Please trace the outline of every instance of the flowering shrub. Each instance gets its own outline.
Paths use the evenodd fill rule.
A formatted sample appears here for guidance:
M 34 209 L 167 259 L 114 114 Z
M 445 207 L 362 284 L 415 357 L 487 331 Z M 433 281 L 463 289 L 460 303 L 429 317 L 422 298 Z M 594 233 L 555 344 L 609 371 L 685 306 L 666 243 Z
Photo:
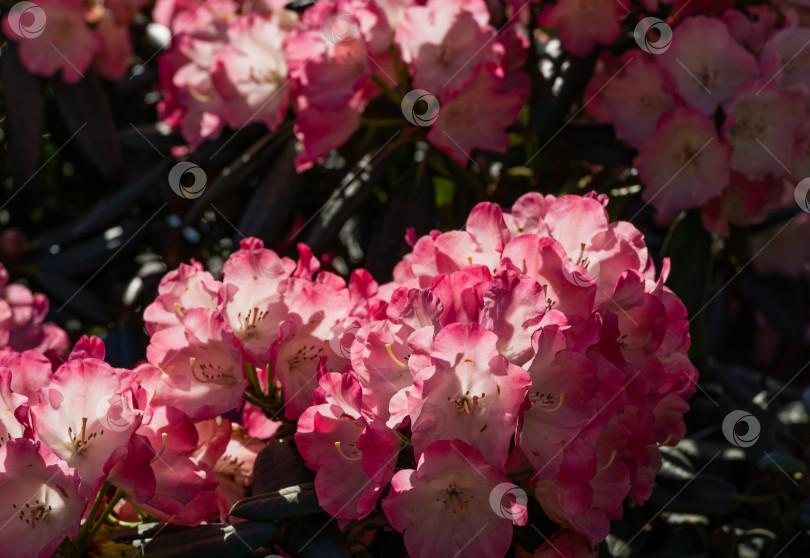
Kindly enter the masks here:
M 8 2 L 4 3 L 0 141 L 5 178 L 0 213 L 0 281 L 0 398 L 0 540 L 4 556 L 263 556 L 260 549 L 286 556 L 571 556 L 624 555 L 806 556 L 810 509 L 806 503 L 809 395 L 806 386 L 810 209 L 807 156 L 807 2 L 496 0 L 173 0 Z
M 360 126 L 365 108 L 374 98 L 385 94 L 402 104 L 406 119 L 417 125 L 433 125 L 427 139 L 465 165 L 468 152 L 475 148 L 504 153 L 509 142 L 504 129 L 516 119 L 528 95 L 528 76 L 521 70 L 528 39 L 514 26 L 498 34 L 490 24 L 488 7 L 484 1 L 372 2 L 353 0 L 315 3 L 300 16 L 284 8 L 287 2 L 245 3 L 227 1 L 203 4 L 158 0 L 154 19 L 174 30 L 171 50 L 160 58 L 161 79 L 166 95 L 160 110 L 166 123 L 180 128 L 187 141 L 196 146 L 208 138 L 216 138 L 225 125 L 236 129 L 257 121 L 275 130 L 291 105 L 296 115 L 295 132 L 302 146 L 295 163 L 301 172 L 347 141 Z M 404 97 L 393 90 L 412 84 L 416 89 Z M 417 103 L 421 100 L 428 107 L 421 110 Z
M 8 351 L 1 372 L 8 411 L 2 416 L 4 468 L 0 473 L 4 501 L 19 511 L 19 556 L 49 555 L 68 537 L 62 552 L 87 546 L 110 512 L 126 518 L 128 506 L 163 521 L 189 525 L 228 518 L 230 508 L 247 494 L 256 453 L 280 426 L 265 415 L 297 421 L 296 446 L 315 474 L 315 490 L 321 507 L 342 522 L 366 517 L 382 500 L 382 509 L 414 557 L 463 550 L 474 537 L 484 556 L 504 555 L 511 544 L 513 524 L 526 524 L 528 490 L 551 518 L 587 547 L 604 539 L 626 496 L 641 504 L 651 493 L 651 481 L 660 466 L 659 445 L 675 445 L 685 433 L 682 416 L 698 375 L 685 354 L 689 345 L 685 308 L 664 284 L 668 264 L 658 279 L 641 235 L 629 222 L 608 223 L 604 195 L 545 197 L 535 193 L 522 196 L 507 214 L 491 202 L 475 206 L 464 230 L 411 238 L 413 250 L 396 268 L 394 282 L 379 286 L 365 270 L 355 271 L 348 282 L 325 270 L 305 245 L 299 245 L 299 262 L 279 257 L 255 238 L 245 239 L 225 264 L 220 282 L 196 262 L 182 265 L 162 278 L 157 299 L 143 313 L 151 339 L 146 362 L 130 371 L 105 364 L 102 340 L 83 336 L 64 362 L 54 367 L 37 353 Z M 11 330 L 18 337 L 27 323 L 17 320 Z M 96 504 L 80 523 L 89 502 Z
M 645 188 L 642 197 L 660 211 L 663 219 L 670 219 L 680 211 L 701 207 L 704 225 L 710 230 L 728 237 L 730 224 L 738 226 L 761 222 L 773 209 L 793 206 L 793 188 L 807 173 L 807 93 L 810 82 L 805 70 L 803 47 L 810 32 L 796 12 L 782 9 L 784 5 L 774 4 L 741 11 L 729 10 L 716 16 L 694 15 L 675 19 L 666 44 L 648 54 L 633 49 L 619 57 L 606 53 L 601 56 L 602 71 L 595 75 L 589 87 L 598 100 L 588 106 L 595 118 L 614 125 L 617 136 L 639 150 L 634 165 Z

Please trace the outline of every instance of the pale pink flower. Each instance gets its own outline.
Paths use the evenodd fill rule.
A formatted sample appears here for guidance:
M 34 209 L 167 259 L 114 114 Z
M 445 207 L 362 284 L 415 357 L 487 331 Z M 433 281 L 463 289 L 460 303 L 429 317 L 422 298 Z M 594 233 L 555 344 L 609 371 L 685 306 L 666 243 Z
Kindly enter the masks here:
M 556 4 L 545 9 L 539 16 L 538 23 L 541 27 L 551 27 L 557 29 L 559 38 L 566 51 L 576 56 L 584 56 L 590 53 L 597 44 L 607 45 L 614 42 L 619 36 L 619 16 L 621 8 L 618 2 L 614 0 L 596 0 L 589 2 L 580 2 L 576 0 L 559 0 Z
M 151 335 L 160 330 L 169 327 L 181 325 L 183 318 L 187 312 L 195 308 L 206 308 L 213 311 L 216 307 L 218 302 L 218 293 L 221 287 L 221 283 L 215 280 L 209 272 L 204 270 L 202 264 L 192 259 L 190 264 L 181 263 L 179 267 L 163 276 L 158 287 L 158 297 L 144 310 L 144 319 L 147 330 Z
M 727 187 L 729 180 L 729 148 L 719 141 L 711 121 L 694 109 L 679 108 L 662 117 L 656 130 L 641 148 L 634 162 L 644 187 L 643 198 L 661 211 L 669 214 L 699 206 L 719 194 Z
M 150 363 L 160 369 L 161 375 L 152 404 L 174 406 L 196 420 L 204 420 L 237 408 L 241 401 L 247 383 L 240 345 L 221 314 L 200 308 L 189 311 L 184 317 L 183 325 L 160 330 L 153 335 L 147 350 L 147 357 Z
M 777 89 L 773 86 L 755 81 L 736 94 L 735 99 L 725 106 L 727 116 L 722 129 L 731 146 L 731 168 L 754 180 L 787 174 L 787 169 L 794 168 L 804 156 L 807 138 L 803 131 L 806 114 L 805 99 L 800 92 Z M 803 142 L 798 138 L 804 134 Z
M 636 147 L 640 147 L 654 131 L 661 116 L 676 107 L 676 100 L 664 72 L 652 61 L 645 57 L 640 52 L 632 51 L 622 56 L 621 60 L 626 66 L 619 75 L 613 78 L 602 91 L 602 105 L 616 131 L 617 138 L 621 139 Z
M 9 515 L 3 526 L 3 537 L 6 542 L 3 555 L 9 558 L 51 557 L 65 537 L 76 537 L 80 527 L 80 519 L 88 501 L 79 495 L 79 476 L 76 469 L 70 467 L 44 444 L 26 439 L 8 441 L 0 447 L 0 507 Z
M 472 80 L 478 66 L 486 62 L 499 63 L 503 56 L 503 47 L 495 40 L 496 32 L 489 24 L 489 11 L 484 0 L 429 0 L 423 5 L 412 5 L 406 8 L 396 29 L 395 42 L 399 49 L 402 60 L 407 64 L 413 77 L 413 87 L 425 90 L 444 101 L 446 94 L 461 90 Z
M 3 18 L 3 31 L 6 37 L 20 43 L 19 54 L 22 63 L 31 73 L 42 76 L 51 76 L 61 71 L 62 80 L 68 83 L 74 83 L 80 80 L 88 70 L 95 56 L 103 46 L 102 38 L 85 23 L 84 11 L 78 0 L 44 0 L 36 3 L 46 16 L 41 23 L 43 27 L 34 31 L 32 37 L 23 27 L 31 24 L 24 18 L 11 19 L 7 16 Z
M 701 16 L 694 16 L 686 19 L 673 30 L 672 43 L 668 49 L 657 56 L 656 60 L 675 82 L 677 91 L 686 104 L 697 109 L 706 116 L 711 115 L 720 104 L 733 97 L 742 86 L 759 76 L 756 59 L 732 38 L 727 28 L 721 21 Z
M 142 412 L 133 408 L 130 394 L 123 390 L 120 374 L 106 363 L 96 359 L 71 359 L 57 369 L 47 386 L 39 391 L 39 403 L 30 409 L 31 421 L 36 439 L 46 444 L 72 467 L 78 470 L 82 480 L 81 491 L 84 496 L 91 497 L 117 459 L 124 454 L 130 438 L 140 423 Z
M 214 86 L 222 98 L 226 121 L 231 128 L 239 129 L 252 122 L 262 122 L 271 130 L 275 130 L 284 118 L 289 104 L 287 81 L 287 67 L 282 44 L 287 34 L 276 22 L 255 14 L 234 18 L 228 25 L 228 45 L 218 52 L 216 63 L 212 70 L 212 78 Z
M 513 524 L 526 524 L 526 502 L 506 493 L 513 486 L 502 472 L 488 464 L 477 450 L 461 441 L 435 441 L 419 457 L 416 470 L 406 469 L 397 472 L 391 482 L 391 490 L 382 504 L 383 511 L 393 527 L 404 534 L 405 542 L 409 555 L 418 558 L 458 555 L 463 551 L 472 556 L 504 556 L 512 540 Z M 493 493 L 495 493 L 495 505 L 491 505 Z
M 429 361 L 425 361 L 423 366 L 411 365 L 414 376 L 414 389 L 409 395 L 409 405 L 413 434 L 412 441 L 417 458 L 435 440 L 460 440 L 481 451 L 491 465 L 501 469 L 506 461 L 510 440 L 516 428 L 519 409 L 531 380 L 526 371 L 508 362 L 497 350 L 497 336 L 476 323 L 466 324 L 457 323 L 445 327 L 436 335 Z
M 240 249 L 232 254 L 225 263 L 223 270 L 223 283 L 221 311 L 237 338 L 242 341 L 247 360 L 263 369 L 269 360 L 269 348 L 278 335 L 279 324 L 287 318 L 289 300 L 286 300 L 279 288 L 281 283 L 291 275 L 296 264 L 288 258 L 281 258 L 271 250 L 265 249 L 261 240 L 254 238 L 247 238 L 240 241 Z
M 523 106 L 525 100 L 519 91 L 504 91 L 504 78 L 499 75 L 499 70 L 494 64 L 481 63 L 464 88 L 448 96 L 446 101 L 442 102 L 437 118 L 428 135 L 430 142 L 450 155 L 462 165 L 466 165 L 474 148 L 499 153 L 505 153 L 510 141 L 505 130 L 515 121 Z
M 367 420 L 361 414 L 362 396 L 359 384 L 349 374 L 327 373 L 320 377 L 320 385 L 314 395 L 315 405 L 308 408 L 300 418 L 295 438 L 297 447 L 311 468 L 316 470 L 315 486 L 320 506 L 337 519 L 359 519 L 368 515 L 373 509 L 383 490 L 392 477 L 395 465 L 395 459 L 401 447 L 401 441 L 394 431 L 387 428 L 381 421 Z

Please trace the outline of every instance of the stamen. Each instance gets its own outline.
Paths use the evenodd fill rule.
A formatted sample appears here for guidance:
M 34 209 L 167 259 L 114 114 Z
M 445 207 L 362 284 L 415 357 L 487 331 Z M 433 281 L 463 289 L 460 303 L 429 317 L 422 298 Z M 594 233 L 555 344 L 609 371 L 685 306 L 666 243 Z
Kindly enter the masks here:
M 612 450 L 611 456 L 607 463 L 598 469 L 597 472 L 601 472 L 609 468 L 613 463 L 617 455 L 617 451 L 616 450 Z
M 86 434 L 87 418 L 83 416 L 82 421 L 81 439 L 81 443 L 83 446 L 86 442 Z
M 345 460 L 354 462 L 355 461 L 360 461 L 362 458 L 362 456 L 352 457 L 347 456 L 343 451 L 341 446 L 341 442 L 337 441 L 335 444 L 336 449 L 340 456 Z M 360 453 L 356 451 L 352 453 Z
M 398 359 L 397 358 L 394 354 L 391 348 L 391 344 L 386 344 L 385 346 L 388 353 L 393 362 L 402 368 L 407 370 L 410 368 L 409 367 Z
M 179 317 L 182 318 L 185 316 L 183 309 L 178 302 L 173 305 L 175 306 L 175 310 Z
M 165 450 L 167 443 L 167 438 L 168 436 L 166 432 L 162 433 L 162 443 L 161 447 L 159 451 L 150 461 L 150 465 L 156 462 L 162 455 L 162 454 Z
M 565 396 L 565 393 L 561 393 L 558 402 L 556 406 L 552 408 L 548 408 L 540 406 L 536 406 L 535 408 L 542 411 L 551 413 L 555 412 L 559 410 L 563 404 Z

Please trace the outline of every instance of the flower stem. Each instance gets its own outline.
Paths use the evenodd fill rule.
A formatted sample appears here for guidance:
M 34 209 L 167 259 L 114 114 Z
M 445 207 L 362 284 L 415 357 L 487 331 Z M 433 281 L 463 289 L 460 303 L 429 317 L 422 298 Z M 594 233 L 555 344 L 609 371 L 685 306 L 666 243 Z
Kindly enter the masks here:
M 109 482 L 104 481 L 98 493 L 91 509 L 84 524 L 82 526 L 77 536 L 74 540 L 74 543 L 78 549 L 87 534 L 102 503 L 104 496 L 108 491 L 110 486 Z
M 398 106 L 402 104 L 402 98 L 389 86 L 384 82 L 384 80 L 377 75 L 372 75 L 371 79 L 384 94 L 393 102 Z
M 114 494 L 103 509 L 98 519 L 89 532 L 85 540 L 79 548 L 80 551 L 90 543 L 109 515 L 114 507 L 124 495 L 123 491 L 117 488 Z
M 519 477 L 534 472 L 534 469 L 531 465 L 526 467 L 506 472 L 506 476 L 510 478 Z

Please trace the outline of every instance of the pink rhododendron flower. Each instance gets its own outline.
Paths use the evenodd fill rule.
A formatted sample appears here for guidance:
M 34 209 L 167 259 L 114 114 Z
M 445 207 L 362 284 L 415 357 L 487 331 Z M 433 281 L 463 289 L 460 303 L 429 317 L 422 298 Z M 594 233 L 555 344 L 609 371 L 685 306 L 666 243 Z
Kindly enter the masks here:
M 503 49 L 494 41 L 495 31 L 489 24 L 489 13 L 486 3 L 482 0 L 467 1 L 455 0 L 429 0 L 423 5 L 412 5 L 406 8 L 396 30 L 395 42 L 398 47 L 403 61 L 408 64 L 413 76 L 413 85 L 443 99 L 446 93 L 461 90 L 472 78 L 478 66 L 485 62 L 499 63 L 503 55 Z
M 131 395 L 122 390 L 120 374 L 106 363 L 96 359 L 89 358 L 70 360 L 58 368 L 47 386 L 39 391 L 39 403 L 30 409 L 31 421 L 36 439 L 46 444 L 81 475 L 81 493 L 86 497 L 92 497 L 116 460 L 124 454 L 130 438 L 140 423 L 142 412 L 132 408 Z
M 736 94 L 735 100 L 726 107 L 727 118 L 722 129 L 731 146 L 731 168 L 753 180 L 763 179 L 770 175 L 780 176 L 786 173 L 784 165 L 789 168 L 793 167 L 803 158 L 807 139 L 798 140 L 807 114 L 803 94 L 793 91 L 780 91 L 763 83 L 754 82 Z
M 615 41 L 619 35 L 619 3 L 609 0 L 597 0 L 585 3 L 574 0 L 559 0 L 556 4 L 546 9 L 539 17 L 538 24 L 542 27 L 550 27 L 557 28 L 560 40 L 565 50 L 576 56 L 584 56 L 590 53 L 597 44 L 609 44 Z
M 7 543 L 2 553 L 10 558 L 51 557 L 65 537 L 75 537 L 79 531 L 80 519 L 88 501 L 79 495 L 79 476 L 76 469 L 70 467 L 44 444 L 27 439 L 21 439 L 6 442 L 0 446 L 0 506 L 10 514 L 3 527 L 3 537 Z
M 384 512 L 394 528 L 404 533 L 406 547 L 410 555 L 417 558 L 440 555 L 451 556 L 464 551 L 472 556 L 501 556 L 506 553 L 512 538 L 512 523 L 521 524 L 525 523 L 525 502 L 515 501 L 509 502 L 504 514 L 503 503 L 496 500 L 498 509 L 490 504 L 492 493 L 503 484 L 513 486 L 502 472 L 488 464 L 477 450 L 460 441 L 438 441 L 430 445 L 419 458 L 416 470 L 407 469 L 396 472 L 391 483 L 391 491 L 382 504 Z
M 457 324 L 444 327 L 435 338 L 429 364 L 423 368 L 413 367 L 415 388 L 411 393 L 410 413 L 413 432 L 412 441 L 417 458 L 435 440 L 460 440 L 479 450 L 494 467 L 502 467 L 506 461 L 510 437 L 516 428 L 518 411 L 530 382 L 529 375 L 522 369 L 508 362 L 497 350 L 497 336 L 477 324 Z
M 232 20 L 228 26 L 228 44 L 219 52 L 212 73 L 213 84 L 223 99 L 226 123 L 235 130 L 253 122 L 262 122 L 273 131 L 284 118 L 288 107 L 287 68 L 282 46 L 286 33 L 275 22 L 254 14 Z
M 80 80 L 91 64 L 95 55 L 101 50 L 103 43 L 100 37 L 90 29 L 85 22 L 82 5 L 76 0 L 46 0 L 36 3 L 44 13 L 41 31 L 35 32 L 30 36 L 23 27 L 30 24 L 18 17 L 15 21 L 7 16 L 3 19 L 3 31 L 5 35 L 20 44 L 20 59 L 27 69 L 36 75 L 51 76 L 58 72 L 66 83 L 74 83 Z
M 671 213 L 701 205 L 724 190 L 729 183 L 729 158 L 727 146 L 719 142 L 713 124 L 696 110 L 683 108 L 669 113 L 661 118 L 656 130 L 642 147 L 634 163 L 646 188 L 643 193 L 644 199 L 663 212 Z
M 190 264 L 181 263 L 178 268 L 169 272 L 162 278 L 158 287 L 159 296 L 145 309 L 144 314 L 147 330 L 151 335 L 160 330 L 169 327 L 181 325 L 186 312 L 195 308 L 206 308 L 213 311 L 216 307 L 218 302 L 217 296 L 221 285 L 209 272 L 205 271 L 200 263 L 192 260 Z
M 299 419 L 295 440 L 300 453 L 316 471 L 315 486 L 320 505 L 329 513 L 338 519 L 358 519 L 367 516 L 373 509 L 384 488 L 392 478 L 396 458 L 401 446 L 401 439 L 380 421 L 367 418 L 361 411 L 362 394 L 359 384 L 349 375 L 327 373 L 320 377 L 320 386 L 315 392 L 315 406 L 309 407 Z
M 223 291 L 222 312 L 234 333 L 242 342 L 247 358 L 259 367 L 265 367 L 269 359 L 270 346 L 277 335 L 279 325 L 287 316 L 288 308 L 283 293 L 280 288 L 281 282 L 291 275 L 295 267 L 294 262 L 287 258 L 280 258 L 275 252 L 265 249 L 263 243 L 257 239 L 243 239 L 240 244 L 240 249 L 230 256 L 223 269 Z
M 661 69 L 652 61 L 644 57 L 639 52 L 630 52 L 622 56 L 622 62 L 627 64 L 624 70 L 607 84 L 602 93 L 602 105 L 616 131 L 616 136 L 636 147 L 641 147 L 655 129 L 661 116 L 675 108 L 676 102 L 667 78 Z
M 478 68 L 468 84 L 458 92 L 449 96 L 440 108 L 438 117 L 428 135 L 428 139 L 435 145 L 449 154 L 458 162 L 465 166 L 474 148 L 501 153 L 505 152 L 510 142 L 505 131 L 505 126 L 515 121 L 523 106 L 524 100 L 518 91 L 503 91 L 504 79 L 498 76 L 498 70 L 494 65 L 482 64 Z
M 236 408 L 242 399 L 246 384 L 240 345 L 221 314 L 197 307 L 186 314 L 182 325 L 160 330 L 153 335 L 147 351 L 147 357 L 150 363 L 159 368 L 162 374 L 152 404 L 174 406 L 196 420 L 203 420 Z
M 657 56 L 656 60 L 675 82 L 678 94 L 688 105 L 697 109 L 705 115 L 711 115 L 719 104 L 733 97 L 742 86 L 759 76 L 756 59 L 733 39 L 725 25 L 721 21 L 701 16 L 696 16 L 684 20 L 673 32 L 672 43 L 666 51 Z

